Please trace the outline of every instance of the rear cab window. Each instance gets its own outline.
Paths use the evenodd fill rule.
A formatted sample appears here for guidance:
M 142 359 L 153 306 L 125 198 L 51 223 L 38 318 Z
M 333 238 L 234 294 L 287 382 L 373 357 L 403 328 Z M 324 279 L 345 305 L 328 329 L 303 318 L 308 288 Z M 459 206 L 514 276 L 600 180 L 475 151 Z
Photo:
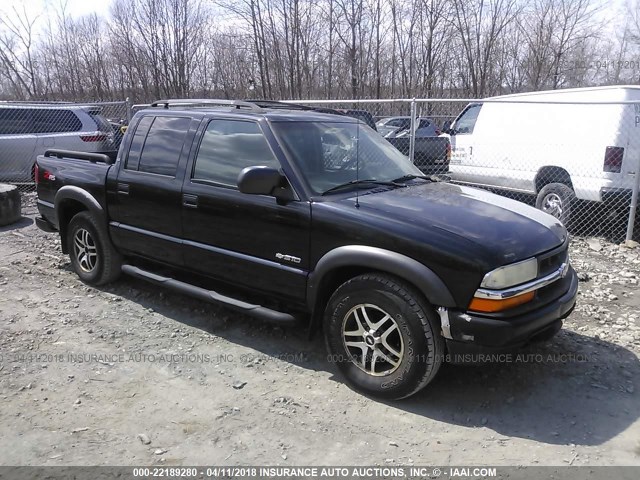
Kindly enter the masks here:
M 145 116 L 139 122 L 134 133 L 129 151 L 124 166 L 125 170 L 142 172 L 175 177 L 185 141 L 191 122 L 191 117 L 153 116 Z

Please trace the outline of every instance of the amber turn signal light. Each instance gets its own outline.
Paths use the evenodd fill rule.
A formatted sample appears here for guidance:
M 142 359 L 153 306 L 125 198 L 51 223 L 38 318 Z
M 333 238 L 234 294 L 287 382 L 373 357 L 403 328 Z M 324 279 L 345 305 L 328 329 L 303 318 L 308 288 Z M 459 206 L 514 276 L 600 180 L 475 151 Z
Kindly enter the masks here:
M 469 305 L 468 309 L 476 312 L 491 313 L 502 311 L 518 306 L 533 300 L 536 291 L 532 291 L 523 294 L 503 299 L 487 299 L 474 297 Z

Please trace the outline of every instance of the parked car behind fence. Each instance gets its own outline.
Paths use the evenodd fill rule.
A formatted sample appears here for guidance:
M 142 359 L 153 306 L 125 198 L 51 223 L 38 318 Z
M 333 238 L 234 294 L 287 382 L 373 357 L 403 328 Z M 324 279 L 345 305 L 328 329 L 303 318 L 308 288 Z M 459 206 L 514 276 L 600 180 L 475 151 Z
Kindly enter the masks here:
M 118 149 L 113 128 L 103 114 L 103 110 L 100 106 L 59 103 L 49 104 L 23 102 L 0 102 L 0 182 L 21 183 L 32 183 L 36 157 L 51 148 L 89 152 L 106 153 Z
M 376 126 L 378 131 L 381 135 L 386 137 L 389 134 L 401 128 L 405 129 L 409 127 L 411 122 L 411 116 L 397 116 L 395 117 L 385 117 L 381 119 L 376 122 Z
M 613 220 L 625 220 L 629 215 L 630 201 L 640 162 L 640 86 L 611 86 L 528 93 L 496 97 L 469 104 L 446 131 L 452 144 L 451 177 L 457 182 L 497 189 L 524 197 L 531 196 L 538 208 L 557 217 L 566 225 L 590 223 L 593 219 L 585 217 L 584 205 L 603 206 L 607 217 Z M 618 240 L 622 229 L 618 226 Z
M 633 219 L 635 173 L 640 157 L 637 130 L 640 126 L 640 86 L 617 86 L 532 93 L 495 99 L 478 99 L 466 108 L 467 100 L 436 98 L 417 100 L 388 99 L 294 101 L 320 112 L 352 116 L 369 125 L 377 119 L 377 131 L 426 173 L 449 173 L 449 154 L 453 155 L 451 173 L 454 181 L 465 182 L 501 193 L 529 204 L 534 204 L 566 221 L 570 216 L 572 232 L 589 235 L 603 235 L 617 241 L 634 232 Z M 0 182 L 30 183 L 34 157 L 49 147 L 99 152 L 117 148 L 122 132 L 114 130 L 113 146 L 101 140 L 105 130 L 102 120 L 108 118 L 112 129 L 127 121 L 136 109 L 125 102 L 103 102 L 99 104 L 40 104 L 0 102 Z M 449 119 L 458 117 L 453 126 L 452 146 L 447 139 L 421 138 L 421 128 L 417 133 L 412 155 L 410 132 L 390 138 L 387 133 L 394 130 L 390 123 L 410 123 L 409 110 L 434 120 L 443 131 L 451 131 Z M 49 132 L 38 130 L 48 112 L 60 112 Z M 69 131 L 69 114 L 81 120 L 81 131 Z M 473 118 L 479 122 L 472 133 L 465 132 Z M 621 92 L 635 92 L 636 97 L 621 97 Z M 522 115 L 523 109 L 537 113 Z M 491 114 L 498 107 L 503 113 Z M 72 140 L 81 145 L 70 145 Z

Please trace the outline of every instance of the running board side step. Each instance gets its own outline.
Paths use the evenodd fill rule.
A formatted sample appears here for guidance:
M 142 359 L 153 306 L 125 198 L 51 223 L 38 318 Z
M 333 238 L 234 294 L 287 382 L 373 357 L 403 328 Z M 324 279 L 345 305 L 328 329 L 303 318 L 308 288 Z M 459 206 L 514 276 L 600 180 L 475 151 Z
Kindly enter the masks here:
M 162 276 L 139 268 L 131 265 L 122 265 L 122 272 L 126 274 L 170 289 L 204 301 L 221 304 L 229 308 L 240 312 L 263 320 L 268 322 L 280 324 L 292 324 L 297 322 L 296 318 L 289 314 L 270 309 L 264 306 L 247 303 L 228 296 L 171 278 Z

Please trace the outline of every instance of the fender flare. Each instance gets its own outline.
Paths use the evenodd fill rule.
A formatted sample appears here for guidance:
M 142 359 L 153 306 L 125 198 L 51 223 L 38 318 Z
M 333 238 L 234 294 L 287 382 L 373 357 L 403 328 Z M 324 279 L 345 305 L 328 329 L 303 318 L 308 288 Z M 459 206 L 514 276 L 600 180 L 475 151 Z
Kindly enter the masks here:
M 65 202 L 71 200 L 75 201 L 83 205 L 91 214 L 95 216 L 98 221 L 106 226 L 106 215 L 104 209 L 96 199 L 88 191 L 76 186 L 62 186 L 56 193 L 54 200 L 54 208 L 59 228 L 63 252 L 67 252 L 66 237 L 66 230 L 69 219 L 64 218 L 62 211 Z
M 425 265 L 410 257 L 399 253 L 376 247 L 356 245 L 338 247 L 328 252 L 317 262 L 316 267 L 309 276 L 307 287 L 307 299 L 310 310 L 315 311 L 316 304 L 321 293 L 325 287 L 324 282 L 331 271 L 343 267 L 364 267 L 392 274 L 409 282 L 419 289 L 434 306 L 455 307 L 455 302 L 449 290 L 439 276 Z

